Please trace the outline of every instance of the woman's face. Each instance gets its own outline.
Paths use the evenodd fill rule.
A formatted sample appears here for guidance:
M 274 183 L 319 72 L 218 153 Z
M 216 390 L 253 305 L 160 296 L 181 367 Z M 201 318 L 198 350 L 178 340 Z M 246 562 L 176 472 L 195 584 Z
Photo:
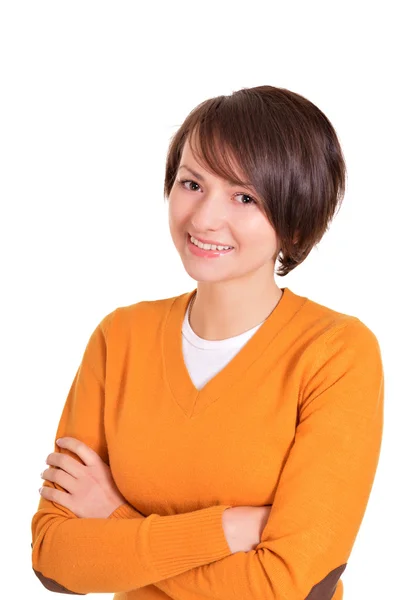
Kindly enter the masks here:
M 188 274 L 196 281 L 216 282 L 244 277 L 249 274 L 256 277 L 256 272 L 263 286 L 267 278 L 274 280 L 274 257 L 279 249 L 277 236 L 260 206 L 255 190 L 249 187 L 233 185 L 204 169 L 195 159 L 187 141 L 184 146 L 177 175 L 169 196 L 169 225 L 172 239 Z M 232 251 L 214 258 L 199 256 L 191 253 L 189 235 L 202 239 L 209 240 L 233 247 Z M 189 169 L 196 171 L 195 176 Z M 242 175 L 237 168 L 237 174 Z

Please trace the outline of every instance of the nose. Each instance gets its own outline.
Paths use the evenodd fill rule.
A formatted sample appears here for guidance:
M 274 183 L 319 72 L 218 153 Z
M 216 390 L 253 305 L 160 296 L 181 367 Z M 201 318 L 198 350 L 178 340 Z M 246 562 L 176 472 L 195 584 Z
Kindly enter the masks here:
M 202 199 L 196 204 L 192 214 L 191 221 L 194 228 L 197 231 L 206 232 L 204 231 L 218 230 L 225 222 L 227 218 L 227 214 L 225 200 L 214 194 Z

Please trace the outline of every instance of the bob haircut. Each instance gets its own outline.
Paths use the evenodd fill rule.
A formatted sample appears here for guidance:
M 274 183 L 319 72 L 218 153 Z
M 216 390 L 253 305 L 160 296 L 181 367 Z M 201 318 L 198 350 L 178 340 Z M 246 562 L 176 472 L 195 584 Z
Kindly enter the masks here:
M 343 154 L 334 128 L 322 111 L 304 97 L 287 89 L 270 86 L 259 86 L 238 90 L 227 96 L 223 95 L 204 101 L 191 111 L 171 139 L 167 153 L 164 186 L 164 197 L 168 199 L 176 177 L 185 141 L 197 140 L 200 148 L 198 153 L 191 147 L 196 160 L 211 172 L 220 177 L 242 186 L 252 185 L 257 193 L 257 202 L 277 234 L 279 250 L 274 257 L 275 262 L 279 256 L 280 266 L 276 273 L 283 277 L 304 261 L 314 246 L 319 243 L 341 205 L 345 191 L 346 166 Z M 246 178 L 246 183 L 240 179 L 233 167 L 234 160 Z

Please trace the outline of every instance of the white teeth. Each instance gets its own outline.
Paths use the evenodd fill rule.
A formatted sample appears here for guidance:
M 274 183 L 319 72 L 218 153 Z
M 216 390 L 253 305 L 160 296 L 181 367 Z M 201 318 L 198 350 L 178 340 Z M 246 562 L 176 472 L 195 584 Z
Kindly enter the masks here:
M 193 236 L 189 236 L 192 243 L 201 248 L 207 250 L 219 250 L 219 251 L 234 248 L 231 246 L 224 246 L 209 244 L 204 244 L 195 239 Z

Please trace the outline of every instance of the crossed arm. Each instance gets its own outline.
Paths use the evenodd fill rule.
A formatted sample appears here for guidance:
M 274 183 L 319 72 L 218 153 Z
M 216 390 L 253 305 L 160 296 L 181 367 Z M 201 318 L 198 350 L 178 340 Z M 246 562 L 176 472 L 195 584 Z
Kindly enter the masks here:
M 260 543 L 252 551 L 231 553 L 222 528 L 222 514 L 228 506 L 216 506 L 185 514 L 165 517 L 157 515 L 143 516 L 125 503 L 105 519 L 77 518 L 75 514 L 54 502 L 42 498 L 32 522 L 34 570 L 75 593 L 127 591 L 154 584 L 173 598 L 216 597 L 220 600 L 244 599 L 279 600 L 290 598 L 336 598 L 338 581 L 346 565 L 366 509 L 379 457 L 383 424 L 384 377 L 379 347 L 372 333 L 359 322 L 353 319 L 331 333 L 324 341 L 313 375 L 303 391 L 295 440 L 281 475 L 269 519 L 261 535 Z M 67 400 L 56 436 L 73 436 L 87 443 L 95 437 L 85 427 L 79 428 L 81 407 L 91 415 L 101 414 L 92 395 L 92 406 L 87 407 L 87 385 L 92 390 L 97 380 L 97 402 L 101 395 L 101 386 L 88 361 L 83 361 Z M 93 449 L 104 457 L 104 448 L 99 442 Z M 109 570 L 109 562 L 118 566 Z M 93 422 L 93 432 L 99 424 Z

